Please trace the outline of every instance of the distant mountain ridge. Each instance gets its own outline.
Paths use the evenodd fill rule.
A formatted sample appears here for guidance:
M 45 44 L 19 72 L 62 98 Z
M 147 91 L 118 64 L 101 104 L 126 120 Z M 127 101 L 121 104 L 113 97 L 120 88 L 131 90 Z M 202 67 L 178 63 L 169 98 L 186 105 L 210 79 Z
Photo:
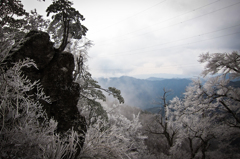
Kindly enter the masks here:
M 120 89 L 125 100 L 125 104 L 133 106 L 138 107 L 144 110 L 150 108 L 155 107 L 157 106 L 153 104 L 154 100 L 156 101 L 158 97 L 163 95 L 163 88 L 166 88 L 167 90 L 171 89 L 172 91 L 171 95 L 167 99 L 170 100 L 174 97 L 178 96 L 180 99 L 183 95 L 181 94 L 185 92 L 186 85 L 187 87 L 192 81 L 188 79 L 173 79 L 153 78 L 154 77 L 147 79 L 137 79 L 132 77 L 126 76 L 121 76 L 123 77 L 103 78 L 98 78 L 97 80 L 102 87 L 115 87 L 118 89 Z
M 150 77 L 145 80 L 156 81 L 160 81 L 166 79 L 164 78 L 160 78 L 154 77 Z

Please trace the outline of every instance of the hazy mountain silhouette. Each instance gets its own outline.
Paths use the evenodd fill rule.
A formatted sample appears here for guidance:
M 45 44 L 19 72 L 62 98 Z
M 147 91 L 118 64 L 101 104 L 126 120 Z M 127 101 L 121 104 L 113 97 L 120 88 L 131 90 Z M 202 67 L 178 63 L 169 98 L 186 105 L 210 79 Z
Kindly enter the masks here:
M 123 77 L 105 78 L 98 78 L 97 80 L 102 87 L 115 87 L 118 89 L 120 89 L 127 105 L 135 106 L 144 109 L 152 108 L 158 106 L 153 104 L 154 101 L 158 100 L 157 97 L 159 97 L 163 95 L 163 88 L 169 89 L 173 90 L 171 94 L 168 98 L 170 101 L 173 97 L 178 96 L 180 99 L 183 95 L 181 94 L 185 92 L 185 87 L 191 83 L 191 80 L 187 79 L 168 79 L 156 78 L 142 79 L 138 79 L 131 77 L 125 76 L 121 76 Z
M 154 77 L 150 77 L 145 80 L 156 81 L 160 81 L 166 79 L 164 78 L 160 78 Z

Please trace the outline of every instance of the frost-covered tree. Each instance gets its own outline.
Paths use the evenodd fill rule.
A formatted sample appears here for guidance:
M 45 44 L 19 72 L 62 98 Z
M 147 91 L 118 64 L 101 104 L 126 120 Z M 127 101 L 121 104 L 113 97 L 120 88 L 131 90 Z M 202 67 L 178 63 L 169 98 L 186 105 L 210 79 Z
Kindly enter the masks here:
M 107 112 L 104 110 L 100 101 L 106 101 L 106 97 L 104 94 L 104 92 L 108 94 L 108 95 L 112 95 L 114 98 L 118 99 L 119 103 L 124 103 L 124 99 L 121 95 L 121 91 L 113 87 L 106 88 L 102 88 L 98 83 L 97 81 L 93 79 L 91 74 L 88 70 L 87 63 L 86 65 L 88 58 L 88 49 L 93 45 L 92 41 L 88 40 L 85 36 L 83 38 L 79 40 L 75 39 L 70 39 L 68 45 L 67 45 L 65 50 L 72 53 L 74 55 L 75 63 L 75 67 L 73 75 L 73 79 L 79 84 L 81 89 L 80 92 L 80 98 L 78 106 L 81 113 L 86 117 L 88 125 L 90 125 L 96 122 L 98 118 L 105 119 L 106 121 L 107 117 Z
M 219 125 L 214 122 L 212 117 L 208 116 L 206 112 L 204 114 L 201 112 L 193 112 L 193 109 L 194 110 L 199 106 L 197 102 L 195 103 L 191 106 L 189 106 L 187 100 L 182 101 L 178 98 L 176 96 L 171 102 L 171 106 L 170 106 L 176 119 L 177 126 L 179 130 L 177 137 L 176 142 L 172 148 L 171 149 L 171 153 L 174 155 L 178 156 L 185 155 L 185 158 L 192 158 L 199 157 L 206 158 L 206 153 L 209 148 L 210 144 L 211 140 L 212 141 L 220 135 L 218 132 L 220 129 Z M 181 152 L 181 155 L 178 154 Z M 188 93 L 188 88 L 187 91 Z
M 143 136 L 140 130 L 141 124 L 139 121 L 139 113 L 137 116 L 133 115 L 133 120 L 129 120 L 125 117 L 119 114 L 108 114 L 108 123 L 104 120 L 99 120 L 94 124 L 90 126 L 86 135 L 85 143 L 81 153 L 80 157 L 85 158 L 140 158 L 144 155 L 146 155 L 146 148 L 144 144 L 144 140 L 147 136 Z
M 203 101 L 205 103 L 214 103 L 213 107 L 208 108 L 217 110 L 218 114 L 218 118 L 222 120 L 230 127 L 240 128 L 240 89 L 229 85 L 230 80 L 238 79 L 240 76 L 240 56 L 238 52 L 234 52 L 230 53 L 217 53 L 210 55 L 209 53 L 201 55 L 200 62 L 208 62 L 203 72 L 203 75 L 212 74 L 214 75 L 220 71 L 222 71 L 223 75 L 211 78 L 207 82 L 203 87 L 199 88 L 199 90 L 202 93 L 197 96 L 201 97 L 205 97 Z M 230 74 L 230 79 L 225 78 Z
M 147 131 L 151 134 L 155 134 L 159 136 L 159 138 L 163 138 L 165 139 L 164 143 L 166 143 L 163 153 L 168 154 L 169 154 L 168 150 L 172 147 L 175 141 L 178 131 L 178 127 L 175 126 L 174 118 L 173 117 L 169 112 L 169 103 L 167 100 L 168 95 L 169 97 L 170 90 L 166 90 L 165 88 L 163 89 L 164 93 L 162 97 L 160 97 L 160 99 L 161 101 L 156 104 L 159 104 L 161 106 L 160 109 L 159 114 L 155 116 L 155 120 L 157 120 L 152 122 L 155 124 L 149 124 L 148 127 Z
M 198 157 L 205 158 L 217 158 L 217 154 L 221 154 L 221 157 L 230 158 L 238 156 L 239 146 L 238 147 L 240 113 L 239 115 L 240 103 L 240 88 L 231 86 L 230 81 L 239 78 L 239 69 L 240 61 L 238 52 L 228 53 L 202 54 L 200 57 L 200 63 L 208 62 L 202 74 L 205 76 L 209 74 L 218 76 L 208 78 L 204 84 L 199 79 L 193 81 L 191 85 L 187 87 L 183 101 L 175 98 L 172 102 L 171 106 L 179 123 L 180 129 L 177 141 L 171 152 L 176 154 L 185 151 L 190 158 L 194 158 Z M 227 78 L 230 73 L 230 79 Z M 222 73 L 219 75 L 216 73 Z
M 231 52 L 233 53 L 220 53 L 208 54 L 210 53 L 202 54 L 200 57 L 199 63 L 207 63 L 203 72 L 202 73 L 203 76 L 205 76 L 209 74 L 214 75 L 220 72 L 226 75 L 231 72 L 231 76 L 234 80 L 234 78 L 239 78 L 240 76 L 240 57 L 239 52 L 235 51 Z

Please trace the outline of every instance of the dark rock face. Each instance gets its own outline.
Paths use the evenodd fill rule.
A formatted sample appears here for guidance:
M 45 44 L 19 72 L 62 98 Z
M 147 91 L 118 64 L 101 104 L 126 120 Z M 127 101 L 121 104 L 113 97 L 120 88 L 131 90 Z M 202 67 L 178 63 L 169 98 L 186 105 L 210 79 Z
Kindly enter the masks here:
M 33 32 L 28 33 L 20 44 L 14 47 L 11 51 L 12 55 L 11 57 L 14 62 L 24 58 L 28 57 L 34 60 L 36 63 L 39 69 L 40 70 L 45 68 L 49 63 L 52 59 L 54 57 L 55 53 L 54 49 L 53 44 L 50 40 L 50 38 L 48 34 L 43 32 L 31 31 Z
M 38 69 L 34 68 L 26 68 L 23 70 L 30 80 L 34 81 L 36 80 L 40 80 L 46 94 L 51 98 L 52 104 L 46 103 L 42 101 L 45 110 L 49 118 L 53 117 L 58 122 L 57 133 L 63 134 L 68 131 L 72 129 L 76 131 L 81 135 L 79 146 L 83 146 L 84 138 L 84 132 L 86 132 L 86 125 L 85 118 L 79 114 L 78 110 L 77 105 L 79 98 L 80 87 L 78 83 L 73 83 L 72 73 L 75 67 L 74 62 L 74 58 L 72 54 L 65 52 L 61 53 L 53 47 L 53 43 L 51 42 L 48 34 L 43 32 L 37 31 L 32 31 L 27 34 L 25 38 L 21 44 L 15 47 L 10 53 L 11 55 L 8 61 L 12 62 L 16 62 L 27 57 L 33 59 L 37 65 Z M 80 147 L 77 152 L 80 153 Z

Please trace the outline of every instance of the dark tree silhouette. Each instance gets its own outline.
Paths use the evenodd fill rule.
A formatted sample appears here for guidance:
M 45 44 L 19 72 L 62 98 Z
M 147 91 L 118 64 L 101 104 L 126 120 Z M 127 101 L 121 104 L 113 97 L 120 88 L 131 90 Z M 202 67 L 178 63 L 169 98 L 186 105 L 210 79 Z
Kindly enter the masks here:
M 58 0 L 56 1 L 55 1 L 48 7 L 46 11 L 48 17 L 51 13 L 55 13 L 56 14 L 52 16 L 53 21 L 50 23 L 49 30 L 56 33 L 56 26 L 60 24 L 60 31 L 58 32 L 58 36 L 60 36 L 61 40 L 61 44 L 58 49 L 61 52 L 65 49 L 68 43 L 68 38 L 71 33 L 72 38 L 77 39 L 81 39 L 83 35 L 84 36 L 85 36 L 88 29 L 84 26 L 82 25 L 80 21 L 84 21 L 85 19 L 82 14 L 79 13 L 76 9 L 72 7 L 73 3 L 67 0 Z

